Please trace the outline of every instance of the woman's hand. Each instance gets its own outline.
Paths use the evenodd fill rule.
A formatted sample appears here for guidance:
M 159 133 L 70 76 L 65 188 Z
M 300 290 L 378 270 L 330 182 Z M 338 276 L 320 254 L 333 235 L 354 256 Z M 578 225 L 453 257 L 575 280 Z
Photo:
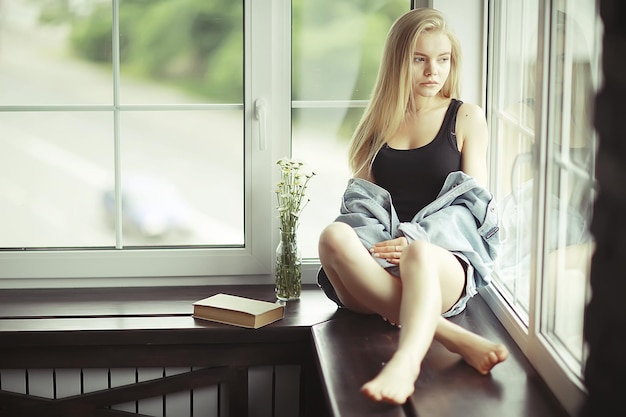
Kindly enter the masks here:
M 389 262 L 393 264 L 399 265 L 401 255 L 404 249 L 408 246 L 408 240 L 404 237 L 397 238 L 386 241 L 376 243 L 371 249 L 370 247 L 370 252 L 374 257 L 379 258 L 385 259 Z

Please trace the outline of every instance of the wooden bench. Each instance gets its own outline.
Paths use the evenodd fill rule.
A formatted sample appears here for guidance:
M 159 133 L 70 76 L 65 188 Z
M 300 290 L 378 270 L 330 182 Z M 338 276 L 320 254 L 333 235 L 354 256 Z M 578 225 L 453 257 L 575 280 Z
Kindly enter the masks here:
M 482 376 L 437 344 L 431 348 L 424 363 L 415 394 L 405 406 L 398 407 L 370 402 L 359 391 L 359 387 L 376 374 L 397 346 L 398 330 L 375 316 L 358 315 L 336 308 L 315 285 L 305 286 L 301 300 L 287 303 L 284 319 L 257 330 L 247 329 L 192 319 L 192 302 L 220 291 L 270 301 L 274 298 L 272 285 L 159 288 L 18 290 L 0 291 L 0 369 L 76 369 L 99 368 L 184 367 L 189 371 L 146 381 L 85 393 L 67 398 L 49 399 L 4 390 L 0 378 L 0 416 L 19 416 L 130 415 L 110 409 L 111 405 L 219 384 L 225 388 L 219 415 L 241 416 L 266 414 L 249 406 L 249 370 L 256 366 L 294 365 L 300 367 L 297 384 L 298 409 L 292 415 L 323 417 L 376 416 L 482 416 L 495 415 L 540 417 L 565 415 L 528 362 L 479 297 L 472 300 L 470 309 L 453 320 L 479 333 L 504 342 L 511 352 L 511 357 L 488 377 Z M 281 415 L 279 401 L 274 399 L 266 417 Z M 275 391 L 293 393 L 294 387 L 282 386 Z

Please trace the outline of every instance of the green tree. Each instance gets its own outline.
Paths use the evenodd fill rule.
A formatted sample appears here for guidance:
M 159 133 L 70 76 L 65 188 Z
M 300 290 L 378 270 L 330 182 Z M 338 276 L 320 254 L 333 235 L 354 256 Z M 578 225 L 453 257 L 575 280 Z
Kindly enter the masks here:
M 241 2 L 231 1 L 216 2 L 197 0 L 126 0 L 120 3 L 120 51 L 122 72 L 128 75 L 153 79 L 177 85 L 195 94 L 220 102 L 241 102 L 243 95 L 243 38 Z M 70 40 L 74 51 L 80 56 L 92 61 L 107 63 L 111 62 L 112 29 L 111 4 L 100 3 L 86 16 L 74 16 Z
M 405 0 L 364 0 L 360 1 L 348 0 L 302 0 L 293 2 L 292 97 L 296 100 L 368 100 L 376 78 L 385 39 L 388 31 L 395 19 L 409 9 L 409 3 Z M 349 108 L 339 131 L 346 138 L 350 136 L 362 114 L 363 108 Z M 324 117 L 320 112 L 321 124 Z M 347 79 L 351 83 L 345 86 Z

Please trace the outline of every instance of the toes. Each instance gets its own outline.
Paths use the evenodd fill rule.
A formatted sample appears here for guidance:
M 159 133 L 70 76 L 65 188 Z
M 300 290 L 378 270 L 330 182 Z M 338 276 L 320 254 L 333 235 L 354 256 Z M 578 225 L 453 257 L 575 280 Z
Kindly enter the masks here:
M 502 362 L 508 358 L 509 354 L 509 353 L 505 346 L 500 345 L 498 350 L 497 353 L 498 358 L 499 362 Z
M 406 402 L 407 396 L 404 396 L 397 392 L 385 391 L 386 392 L 382 392 L 382 397 L 381 401 L 392 404 L 397 405 L 398 405 L 402 404 Z
M 394 389 L 390 387 L 379 387 L 378 385 L 368 382 L 362 386 L 361 391 L 369 398 L 378 402 L 383 402 L 395 405 L 399 405 L 404 404 L 413 391 L 407 393 L 400 389 Z
M 484 365 L 479 371 L 484 375 L 488 374 L 496 365 L 504 361 L 508 357 L 508 353 L 506 350 L 502 351 L 497 350 L 489 352 L 485 358 Z
M 365 384 L 361 387 L 361 392 L 362 392 L 369 398 L 375 401 L 381 401 L 383 397 L 381 395 L 381 391 L 374 386 L 375 385 L 370 382 Z

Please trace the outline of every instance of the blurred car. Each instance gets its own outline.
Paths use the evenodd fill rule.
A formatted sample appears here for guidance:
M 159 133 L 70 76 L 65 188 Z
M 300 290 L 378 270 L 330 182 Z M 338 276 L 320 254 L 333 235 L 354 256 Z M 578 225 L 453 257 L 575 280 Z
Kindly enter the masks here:
M 182 233 L 187 233 L 191 230 L 190 223 L 192 210 L 190 206 L 171 184 L 150 176 L 134 176 L 123 180 L 121 193 L 122 203 L 122 221 L 124 231 L 145 237 L 156 238 L 171 234 Z M 116 210 L 115 191 L 111 189 L 104 192 L 103 201 L 106 219 L 111 225 L 115 226 L 115 214 Z

